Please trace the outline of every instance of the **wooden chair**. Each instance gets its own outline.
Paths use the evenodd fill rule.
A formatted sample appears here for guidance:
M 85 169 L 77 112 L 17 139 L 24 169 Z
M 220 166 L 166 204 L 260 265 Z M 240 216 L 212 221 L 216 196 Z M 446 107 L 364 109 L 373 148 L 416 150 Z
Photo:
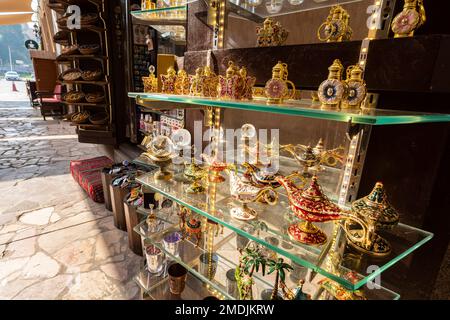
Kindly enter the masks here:
M 52 116 L 54 115 L 63 116 L 66 114 L 66 110 L 65 106 L 62 102 L 62 86 L 58 84 L 55 88 L 53 92 L 47 91 L 36 91 L 37 98 L 40 106 L 41 114 L 46 121 L 46 116 Z
M 38 97 L 36 93 L 36 83 L 35 81 L 27 80 L 26 83 L 26 88 L 28 96 L 30 100 L 30 103 L 31 107 L 36 108 L 40 105 Z

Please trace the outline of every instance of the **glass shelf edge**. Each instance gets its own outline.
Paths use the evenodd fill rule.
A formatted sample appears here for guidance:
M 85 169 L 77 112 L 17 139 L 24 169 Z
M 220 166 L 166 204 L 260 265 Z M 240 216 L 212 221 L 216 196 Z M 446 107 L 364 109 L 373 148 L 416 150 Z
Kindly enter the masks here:
M 166 102 L 170 102 L 193 105 L 210 106 L 224 108 L 245 110 L 259 112 L 264 112 L 319 119 L 343 122 L 349 122 L 350 120 L 354 123 L 368 125 L 391 125 L 423 123 L 450 122 L 450 114 L 435 114 L 429 113 L 421 115 L 411 115 L 407 114 L 401 115 L 388 115 L 380 116 L 353 114 L 335 110 L 310 109 L 293 106 L 273 105 L 258 103 L 246 103 L 246 101 L 238 101 L 211 99 L 196 97 L 172 95 L 168 95 L 153 93 L 129 92 L 127 97 L 155 102 L 159 101 Z M 391 111 L 402 112 L 400 111 L 392 110 L 374 109 L 377 111 Z

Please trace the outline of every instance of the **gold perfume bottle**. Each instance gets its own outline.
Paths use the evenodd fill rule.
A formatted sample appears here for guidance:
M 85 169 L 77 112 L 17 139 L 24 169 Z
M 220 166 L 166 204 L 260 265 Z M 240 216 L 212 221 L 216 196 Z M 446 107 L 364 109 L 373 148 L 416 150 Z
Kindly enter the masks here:
M 203 69 L 203 74 L 201 78 L 202 80 L 202 84 L 201 88 L 202 92 L 202 96 L 207 97 L 217 97 L 218 76 L 213 72 L 209 66 L 205 66 Z
M 319 99 L 322 104 L 322 108 L 338 108 L 346 92 L 346 88 L 345 84 L 342 80 L 343 66 L 340 60 L 336 59 L 333 63 L 328 69 L 329 73 L 327 80 L 323 81 L 319 87 L 318 91 L 318 95 Z
M 347 68 L 346 77 L 346 87 L 347 93 L 344 97 L 342 101 L 342 108 L 360 108 L 366 96 L 367 92 L 366 84 L 363 78 L 363 72 L 362 68 L 358 65 L 352 65 Z
M 155 68 L 152 64 L 149 68 L 149 76 L 147 77 L 142 77 L 142 78 L 144 85 L 144 92 L 148 93 L 157 92 L 158 92 L 158 82 L 157 78 L 154 73 L 155 73 Z
M 175 82 L 175 94 L 184 95 L 188 95 L 190 92 L 190 83 L 189 78 L 185 70 L 182 69 L 178 71 L 177 76 Z
M 349 24 L 350 16 L 346 10 L 340 6 L 338 5 L 332 7 L 328 16 L 325 22 L 320 25 L 317 32 L 317 36 L 320 41 L 333 42 L 337 42 L 346 41 L 350 40 L 353 32 Z
M 190 78 L 190 94 L 194 96 L 202 96 L 203 87 L 203 83 L 202 79 L 203 75 L 203 68 L 199 67 L 195 69 L 195 75 L 191 75 Z
M 294 83 L 288 80 L 288 68 L 287 64 L 280 61 L 273 67 L 272 72 L 272 78 L 266 82 L 265 88 L 265 92 L 267 99 L 268 97 L 267 103 L 281 104 L 284 99 L 292 99 L 295 95 L 295 91 L 296 91 Z M 289 92 L 288 84 L 292 87 L 291 92 Z
M 160 75 L 162 84 L 162 93 L 174 94 L 175 92 L 175 84 L 177 76 L 175 69 L 171 66 L 167 69 L 167 74 L 163 75 L 165 74 Z
M 217 89 L 219 98 L 224 99 L 228 99 L 239 100 L 248 98 L 248 91 L 251 95 L 253 85 L 256 80 L 254 77 L 248 77 L 245 68 L 240 69 L 231 61 L 229 61 L 225 76 L 219 76 Z
M 404 0 L 404 5 L 403 9 L 393 20 L 391 26 L 395 38 L 404 37 L 410 37 L 414 35 L 414 31 L 426 22 L 426 16 L 425 9 L 423 4 L 423 0 Z
M 272 46 L 278 46 L 283 44 L 286 40 L 288 35 L 288 31 L 283 28 L 279 22 L 275 21 L 271 18 L 266 18 L 262 26 L 256 28 L 257 36 L 257 44 L 259 47 Z

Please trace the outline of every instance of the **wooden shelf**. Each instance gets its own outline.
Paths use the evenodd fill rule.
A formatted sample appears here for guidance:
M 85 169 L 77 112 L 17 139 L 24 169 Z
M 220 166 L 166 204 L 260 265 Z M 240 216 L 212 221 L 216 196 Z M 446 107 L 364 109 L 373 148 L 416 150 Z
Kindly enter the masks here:
M 57 62 L 64 62 L 71 61 L 79 59 L 89 59 L 100 60 L 100 61 L 109 59 L 108 58 L 108 57 L 100 55 L 91 54 L 87 55 L 81 54 L 68 55 L 60 54 L 56 59 Z
M 68 105 L 73 105 L 89 107 L 104 107 L 109 106 L 109 105 L 103 102 L 104 103 L 92 103 L 82 102 L 74 103 L 63 101 L 62 102 L 63 104 Z
M 57 83 L 64 84 L 86 84 L 103 85 L 107 85 L 108 83 L 108 81 L 104 80 L 93 81 L 77 80 L 73 81 L 57 80 Z

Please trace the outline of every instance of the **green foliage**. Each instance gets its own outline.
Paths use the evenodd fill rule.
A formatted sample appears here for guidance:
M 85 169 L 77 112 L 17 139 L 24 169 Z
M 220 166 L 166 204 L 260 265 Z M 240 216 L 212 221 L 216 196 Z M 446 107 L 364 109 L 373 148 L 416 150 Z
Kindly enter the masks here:
M 0 27 L 0 59 L 2 59 L 4 65 L 9 65 L 9 55 L 8 46 L 11 48 L 13 64 L 15 60 L 23 60 L 25 64 L 30 64 L 31 62 L 28 51 L 24 43 L 30 38 L 24 32 L 21 25 L 5 25 Z
M 261 250 L 250 248 L 246 248 L 244 251 L 243 255 L 242 260 L 243 261 L 245 266 L 244 267 L 245 272 L 251 276 L 254 271 L 259 272 L 260 266 L 261 268 L 262 273 L 263 277 L 265 274 L 266 264 L 266 260 L 264 256 L 260 251 Z
M 284 263 L 284 259 L 280 258 L 276 261 L 271 259 L 266 262 L 269 267 L 268 275 L 274 272 L 278 272 L 279 274 L 280 279 L 284 282 L 285 282 L 286 271 L 290 271 L 293 270 L 293 267 L 286 263 Z

